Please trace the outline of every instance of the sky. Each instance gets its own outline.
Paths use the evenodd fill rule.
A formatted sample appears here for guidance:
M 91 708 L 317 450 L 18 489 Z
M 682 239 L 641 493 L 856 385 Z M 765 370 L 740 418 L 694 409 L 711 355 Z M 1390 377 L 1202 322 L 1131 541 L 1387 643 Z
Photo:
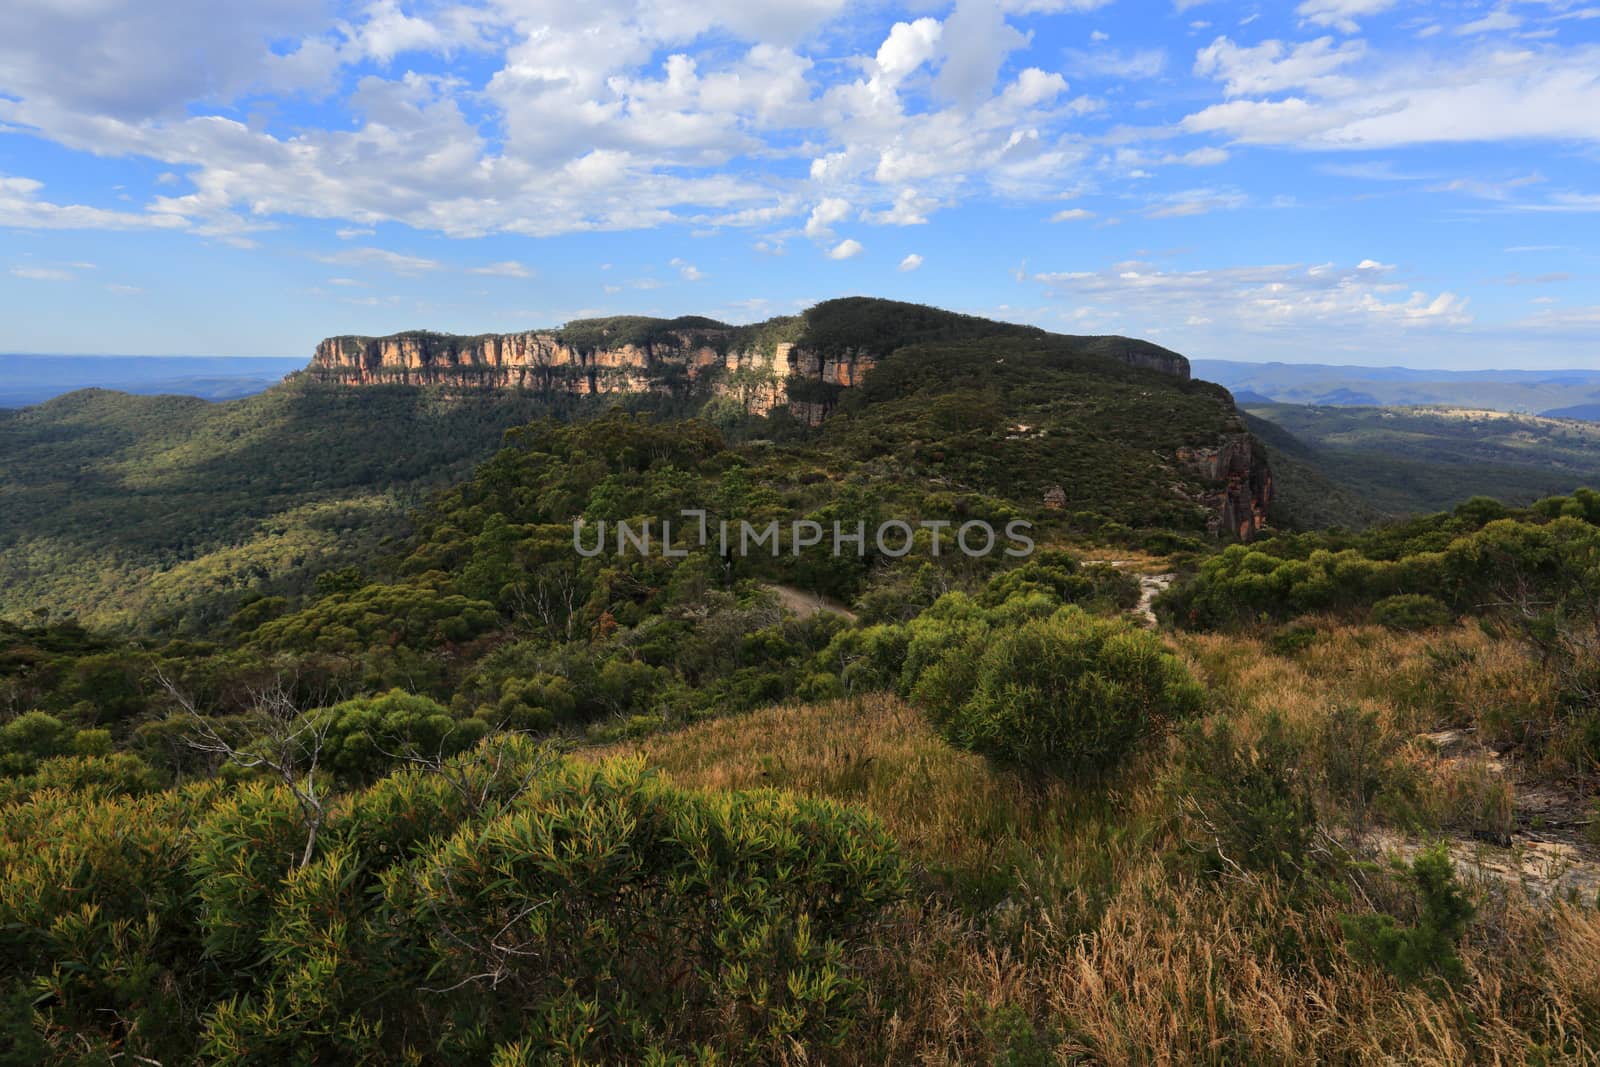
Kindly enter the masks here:
M 0 352 L 306 355 L 322 336 L 419 328 L 471 333 L 539 328 L 604 314 L 699 314 L 748 323 L 851 294 L 911 300 L 1073 333 L 1145 336 L 1194 357 L 1442 367 L 1600 367 L 1600 8 L 1579 0 L 1310 0 L 1266 5 L 1180 0 L 964 0 L 895 4 L 813 0 L 360 0 L 7 0 L 0 8 Z

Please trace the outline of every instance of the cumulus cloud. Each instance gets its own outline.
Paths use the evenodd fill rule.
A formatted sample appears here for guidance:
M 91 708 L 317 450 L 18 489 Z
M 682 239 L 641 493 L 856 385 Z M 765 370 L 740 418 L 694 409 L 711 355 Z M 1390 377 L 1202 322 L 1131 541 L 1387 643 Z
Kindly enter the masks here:
M 909 272 L 914 271 L 924 264 L 924 257 L 916 253 L 909 253 L 902 260 L 896 269 L 901 272 Z
M 579 6 L 500 0 L 487 4 L 352 0 L 344 18 L 329 18 L 323 0 L 240 0 L 223 13 L 201 0 L 55 2 L 16 0 L 0 9 L 0 125 L 26 128 L 73 150 L 150 159 L 182 176 L 192 191 L 156 198 L 142 222 L 129 212 L 77 216 L 91 224 L 172 226 L 240 244 L 286 217 L 337 220 L 339 238 L 353 241 L 386 221 L 461 238 L 502 232 L 536 236 L 690 223 L 702 231 L 724 227 L 783 227 L 827 200 L 845 200 L 872 223 L 914 225 L 971 195 L 1037 196 L 1084 162 L 1087 151 L 1072 125 L 1097 104 L 1070 97 L 1062 74 L 1030 66 L 1006 81 L 999 74 L 1028 38 L 1009 21 L 1016 15 L 1094 9 L 1099 0 L 960 0 L 947 17 L 897 21 L 859 55 L 840 57 L 815 34 L 847 10 L 843 0 L 802 0 L 778 6 L 737 0 L 597 0 Z M 331 106 L 288 134 L 269 121 L 240 121 L 238 106 L 256 94 L 327 97 Z M 448 57 L 468 48 L 486 54 L 488 74 L 429 74 L 412 56 Z M 777 162 L 801 150 L 811 156 L 810 182 L 793 180 Z M 831 239 L 827 209 L 808 228 L 814 239 Z
M 1086 220 L 1095 217 L 1095 212 L 1081 208 L 1070 208 L 1061 210 L 1053 214 L 1048 221 L 1055 223 Z
M 1358 41 L 1336 46 L 1327 38 L 1290 48 L 1274 41 L 1246 50 L 1221 37 L 1197 58 L 1197 71 L 1222 81 L 1231 99 L 1186 116 L 1180 127 L 1190 133 L 1223 133 L 1244 144 L 1286 144 L 1325 149 L 1369 149 L 1433 143 L 1548 140 L 1600 141 L 1600 45 L 1491 49 L 1444 57 L 1369 57 Z M 1360 77 L 1335 74 L 1334 70 L 1363 59 Z M 1280 99 L 1259 99 L 1277 93 L 1290 93 Z
M 836 260 L 844 260 L 856 257 L 864 251 L 864 246 L 858 241 L 854 239 L 845 239 L 833 247 L 828 253 L 829 258 Z
M 1032 277 L 1106 327 L 1138 333 L 1156 333 L 1192 325 L 1213 326 L 1238 335 L 1338 328 L 1354 330 L 1466 326 L 1472 322 L 1465 299 L 1451 292 L 1426 293 L 1400 281 L 1396 267 L 1368 258 L 1353 266 L 1285 264 L 1184 271 L 1163 269 L 1149 262 L 1131 261 L 1093 272 L 1043 272 Z
M 853 208 L 848 200 L 840 198 L 825 198 L 813 208 L 805 223 L 804 230 L 806 236 L 815 239 L 831 236 L 833 226 L 849 217 Z
M 0 226 L 27 229 L 65 230 L 71 229 L 126 230 L 151 229 L 181 229 L 189 224 L 184 219 L 167 214 L 118 211 L 78 204 L 59 204 L 41 199 L 38 194 L 44 187 L 43 183 L 29 178 L 0 175 Z

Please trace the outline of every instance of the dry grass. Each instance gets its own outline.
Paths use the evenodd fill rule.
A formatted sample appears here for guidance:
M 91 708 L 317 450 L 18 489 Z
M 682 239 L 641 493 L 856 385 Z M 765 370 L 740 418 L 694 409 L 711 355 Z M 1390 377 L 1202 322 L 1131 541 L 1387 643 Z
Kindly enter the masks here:
M 1085 797 L 1064 784 L 1039 794 L 938 742 L 913 710 L 889 696 L 773 709 L 609 748 L 639 753 L 680 784 L 711 788 L 777 787 L 864 804 L 881 817 L 925 876 L 871 963 L 871 1007 L 841 1058 L 853 1063 L 1299 1064 L 1303 1063 L 1600 1064 L 1600 919 L 1592 909 L 1541 910 L 1515 896 L 1494 900 L 1462 949 L 1471 980 L 1455 993 L 1407 990 L 1345 953 L 1332 898 L 1287 900 L 1277 884 L 1257 877 L 1202 884 L 1166 864 L 1161 792 L 1148 786 L 1161 771 L 1155 754 L 1120 797 Z M 1185 639 L 1185 653 L 1226 692 L 1233 713 L 1248 724 L 1275 706 L 1309 732 L 1332 680 L 1339 695 L 1368 703 L 1397 731 L 1426 720 L 1413 704 L 1382 699 L 1382 688 L 1413 668 L 1425 641 L 1353 633 L 1336 636 L 1361 666 L 1337 671 L 1331 654 L 1292 662 L 1210 638 Z

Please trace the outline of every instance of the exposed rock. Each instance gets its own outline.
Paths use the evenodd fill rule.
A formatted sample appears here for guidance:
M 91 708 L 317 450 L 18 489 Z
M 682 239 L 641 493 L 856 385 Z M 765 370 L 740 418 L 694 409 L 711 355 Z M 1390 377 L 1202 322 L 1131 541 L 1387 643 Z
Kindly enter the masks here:
M 581 320 L 558 330 L 467 336 L 412 331 L 382 337 L 338 336 L 318 344 L 310 369 L 313 376 L 352 385 L 399 384 L 518 389 L 575 395 L 700 390 L 709 395 L 733 397 L 755 415 L 784 404 L 799 418 L 815 424 L 829 412 L 839 390 L 856 387 L 902 340 L 915 340 L 914 331 L 899 339 L 893 331 L 865 330 L 863 343 L 840 343 L 836 330 L 825 343 L 810 343 L 805 318 L 775 320 L 747 327 L 736 327 L 704 318 L 665 320 L 626 317 L 607 320 Z M 1060 337 L 1083 356 L 1111 360 L 1188 380 L 1190 366 L 1182 356 L 1147 342 L 1118 337 Z M 830 304 L 876 307 L 884 322 L 902 316 L 967 333 L 992 329 L 1008 335 L 1051 337 L 1038 329 L 984 321 L 917 306 L 852 299 Z
M 381 337 L 337 336 L 319 343 L 308 372 L 316 379 L 357 386 L 394 384 L 528 390 L 543 394 L 580 396 L 655 392 L 669 395 L 731 398 L 753 415 L 784 406 L 797 418 L 815 425 L 828 415 L 842 390 L 858 387 L 886 356 L 921 336 L 977 340 L 988 336 L 1049 338 L 1077 356 L 1116 362 L 1189 380 L 1189 364 L 1181 355 L 1150 343 L 1122 337 L 1064 337 L 1033 328 L 993 322 L 917 306 L 852 298 L 817 306 L 804 316 L 739 327 L 696 317 L 664 320 L 630 317 L 578 321 L 556 330 L 466 336 L 414 331 Z M 1237 419 L 1230 420 L 1217 446 L 1180 449 L 1176 461 L 1210 487 L 1192 500 L 1207 510 L 1212 532 L 1248 539 L 1265 527 L 1272 480 L 1260 447 Z M 1064 510 L 1069 497 L 1059 484 L 1045 492 L 1044 507 Z M 1017 436 L 1032 437 L 1043 432 L 1024 425 L 1013 428 Z
M 1240 425 L 1225 434 L 1216 446 L 1178 450 L 1177 459 L 1189 472 L 1202 478 L 1213 485 L 1200 500 L 1211 517 L 1207 524 L 1214 534 L 1226 532 L 1247 541 L 1267 527 L 1267 511 L 1272 499 L 1272 475 L 1263 449 L 1259 442 Z

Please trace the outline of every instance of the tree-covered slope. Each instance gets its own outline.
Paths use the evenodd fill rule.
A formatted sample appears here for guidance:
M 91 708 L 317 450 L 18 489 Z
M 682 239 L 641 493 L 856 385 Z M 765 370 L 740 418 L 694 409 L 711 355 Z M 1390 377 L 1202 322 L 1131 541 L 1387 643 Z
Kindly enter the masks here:
M 1295 496 L 1294 464 L 1301 461 L 1338 485 L 1342 495 L 1358 498 L 1365 508 L 1390 515 L 1411 515 L 1446 509 L 1479 494 L 1521 505 L 1600 481 L 1600 424 L 1489 411 L 1432 407 L 1396 408 L 1306 406 L 1286 404 L 1246 404 L 1247 414 L 1275 425 L 1303 445 L 1274 451 L 1289 453 L 1280 483 L 1287 497 Z M 1317 518 L 1336 517 L 1323 500 L 1301 494 L 1302 527 L 1318 525 Z
M 293 381 L 256 396 L 220 404 L 184 397 L 130 395 L 90 389 L 0 416 L 0 616 L 20 617 L 39 609 L 76 613 L 88 623 L 152 622 L 173 612 L 199 622 L 222 617 L 236 593 L 267 580 L 275 587 L 303 587 L 310 574 L 345 557 L 358 557 L 404 528 L 404 514 L 429 490 L 462 477 L 496 446 L 504 429 L 547 411 L 549 406 L 525 396 L 453 397 L 400 388 L 356 392 Z

